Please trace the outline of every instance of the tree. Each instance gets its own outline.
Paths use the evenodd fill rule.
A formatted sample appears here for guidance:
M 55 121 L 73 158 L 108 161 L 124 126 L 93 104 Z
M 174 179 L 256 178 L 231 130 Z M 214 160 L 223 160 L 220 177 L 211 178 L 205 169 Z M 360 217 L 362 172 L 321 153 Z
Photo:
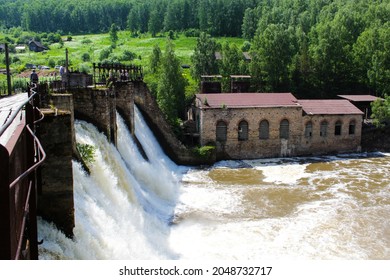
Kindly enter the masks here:
M 256 14 L 256 10 L 254 9 L 249 8 L 247 9 L 246 9 L 244 14 L 242 26 L 242 37 L 249 40 L 253 38 L 255 34 L 257 28 L 258 20 L 259 20 Z
M 152 35 L 152 37 L 155 37 L 157 33 L 161 31 L 162 30 L 162 26 L 160 16 L 158 11 L 157 10 L 153 10 L 150 15 L 148 26 L 148 29 L 149 31 Z
M 217 50 L 218 46 L 215 40 L 211 38 L 211 36 L 205 33 L 201 33 L 199 38 L 197 40 L 197 44 L 195 48 L 194 53 L 191 58 L 192 64 L 193 64 L 192 71 L 192 75 L 195 80 L 199 81 L 202 74 L 203 75 L 212 75 L 218 73 L 218 66 L 217 61 L 215 57 L 215 53 Z
M 378 127 L 382 127 L 386 124 L 390 124 L 390 96 L 386 96 L 382 101 L 382 99 L 378 99 L 373 102 L 371 106 L 372 106 L 372 116 L 374 124 Z
M 224 77 L 222 86 L 224 92 L 228 92 L 231 90 L 230 87 L 230 75 L 239 75 L 244 73 L 241 73 L 241 61 L 243 61 L 243 55 L 242 53 L 234 43 L 231 47 L 227 41 L 223 46 L 222 49 L 222 61 L 220 69 L 220 74 Z
M 140 22 L 140 16 L 136 7 L 133 7 L 130 11 L 127 20 L 127 26 L 132 33 L 134 33 L 138 31 L 139 30 Z
M 116 43 L 118 40 L 118 28 L 115 23 L 113 23 L 110 28 L 109 32 L 110 36 L 110 39 L 113 45 L 116 45 Z
M 156 74 L 160 66 L 162 54 L 160 47 L 156 44 L 153 49 L 152 55 L 150 57 L 149 65 L 151 73 Z
M 375 27 L 368 29 L 361 33 L 354 46 L 353 45 L 354 63 L 358 72 L 358 76 L 361 83 L 368 85 L 370 89 L 380 96 L 389 95 L 390 93 L 390 47 L 388 43 L 390 40 L 390 24 L 388 23 L 380 27 Z
M 184 118 L 185 94 L 185 89 L 186 81 L 182 75 L 181 64 L 174 52 L 173 42 L 170 39 L 167 44 L 166 49 L 161 61 L 161 68 L 159 73 L 159 77 L 157 89 L 157 101 L 160 108 L 163 112 L 171 125 L 177 125 L 177 118 Z
M 282 91 L 289 90 L 290 82 L 289 73 L 289 69 L 295 49 L 295 45 L 293 31 L 291 28 L 285 28 L 285 26 L 281 24 L 270 24 L 265 30 L 255 37 L 254 42 L 252 46 L 253 50 L 251 70 L 251 74 L 254 78 L 257 85 L 262 87 L 255 90 L 263 91 Z

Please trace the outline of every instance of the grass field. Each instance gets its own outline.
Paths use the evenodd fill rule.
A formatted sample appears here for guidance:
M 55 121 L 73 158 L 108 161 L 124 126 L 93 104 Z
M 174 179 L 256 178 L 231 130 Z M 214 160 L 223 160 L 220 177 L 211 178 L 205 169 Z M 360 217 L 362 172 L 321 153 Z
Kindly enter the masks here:
M 72 41 L 66 41 L 67 37 L 63 37 L 64 45 L 57 43 L 50 45 L 50 49 L 44 52 L 38 53 L 27 50 L 23 53 L 10 53 L 11 61 L 17 61 L 11 64 L 11 69 L 13 74 L 13 78 L 16 79 L 21 71 L 25 70 L 25 65 L 27 64 L 51 66 L 63 64 L 65 60 L 65 50 L 68 49 L 71 69 L 75 70 L 84 69 L 91 69 L 93 62 L 100 63 L 100 55 L 103 50 L 110 48 L 111 44 L 109 33 L 105 34 L 97 34 L 72 36 Z M 113 48 L 109 58 L 117 58 L 121 63 L 128 64 L 136 64 L 147 68 L 148 62 L 154 46 L 158 45 L 164 53 L 167 38 L 163 36 L 153 38 L 149 35 L 140 35 L 139 37 L 133 38 L 131 33 L 127 31 L 118 32 L 119 39 L 115 48 Z M 178 34 L 173 42 L 175 47 L 175 54 L 180 60 L 182 64 L 191 64 L 191 58 L 198 39 L 194 37 L 188 37 Z M 215 38 L 221 44 L 227 41 L 241 47 L 244 41 L 242 38 L 225 38 Z M 129 61 L 122 61 L 120 58 L 125 51 L 129 51 L 136 54 L 136 59 Z M 4 54 L 0 54 L 0 68 L 5 69 Z M 5 83 L 6 79 L 6 75 L 0 75 L 0 89 Z M 82 58 L 86 56 L 90 58 L 86 60 Z

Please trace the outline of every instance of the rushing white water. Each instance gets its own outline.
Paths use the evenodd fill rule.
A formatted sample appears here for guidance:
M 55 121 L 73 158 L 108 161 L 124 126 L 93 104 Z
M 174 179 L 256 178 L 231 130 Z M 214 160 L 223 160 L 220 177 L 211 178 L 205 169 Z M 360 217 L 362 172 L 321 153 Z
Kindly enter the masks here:
M 40 247 L 40 258 L 45 259 L 183 259 L 197 260 L 214 259 L 242 260 L 251 259 L 390 259 L 390 185 L 387 175 L 390 171 L 390 156 L 382 153 L 312 158 L 271 159 L 240 161 L 222 161 L 209 168 L 186 168 L 177 166 L 167 158 L 137 110 L 136 112 L 136 134 L 148 158 L 144 159 L 129 134 L 122 120 L 118 114 L 118 147 L 109 144 L 105 136 L 101 134 L 91 125 L 84 122 L 76 122 L 76 133 L 78 142 L 91 144 L 97 148 L 94 163 L 90 165 L 91 175 L 86 175 L 78 163 L 74 163 L 75 201 L 76 224 L 73 241 L 67 238 L 53 226 L 42 220 L 39 223 L 39 236 L 45 241 Z
M 141 134 L 138 130 L 136 135 L 144 139 L 143 146 L 150 160 L 149 162 L 142 157 L 128 132 L 122 119 L 118 116 L 118 150 L 114 145 L 109 144 L 105 136 L 97 131 L 92 125 L 79 121 L 75 123 L 77 142 L 96 146 L 95 161 L 89 166 L 91 173 L 90 177 L 86 174 L 78 163 L 74 162 L 75 219 L 74 240 L 70 240 L 52 226 L 41 220 L 39 233 L 44 242 L 40 249 L 40 258 L 91 259 L 173 259 L 177 258 L 176 254 L 166 246 L 169 233 L 169 224 L 172 218 L 178 190 L 178 181 L 173 169 L 174 165 L 162 152 L 156 140 L 145 126 L 142 119 L 138 119 L 137 123 L 142 129 Z

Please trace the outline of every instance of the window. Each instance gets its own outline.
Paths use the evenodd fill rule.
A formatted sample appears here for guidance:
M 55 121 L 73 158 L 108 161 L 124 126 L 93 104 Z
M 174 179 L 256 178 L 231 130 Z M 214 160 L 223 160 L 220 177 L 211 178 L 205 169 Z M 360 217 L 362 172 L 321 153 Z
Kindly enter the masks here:
M 241 121 L 238 126 L 238 140 L 240 141 L 244 141 L 248 140 L 248 123 L 245 121 Z
M 342 124 L 341 121 L 337 121 L 335 124 L 335 135 L 341 135 Z
M 312 137 L 312 122 L 310 121 L 306 123 L 305 130 L 305 137 L 308 138 Z
M 267 120 L 263 120 L 260 122 L 259 131 L 259 138 L 262 139 L 269 139 L 269 122 Z
M 351 122 L 350 120 L 349 127 L 349 135 L 354 135 L 355 133 L 355 126 L 356 128 L 355 122 L 353 119 Z
M 280 126 L 280 138 L 283 139 L 288 139 L 289 137 L 289 121 L 285 119 L 281 121 Z
M 326 121 L 322 121 L 320 125 L 320 136 L 322 137 L 326 137 L 327 135 L 328 126 L 328 122 Z
M 227 139 L 227 126 L 225 122 L 223 121 L 219 121 L 217 122 L 216 131 L 216 140 L 220 142 L 225 142 Z

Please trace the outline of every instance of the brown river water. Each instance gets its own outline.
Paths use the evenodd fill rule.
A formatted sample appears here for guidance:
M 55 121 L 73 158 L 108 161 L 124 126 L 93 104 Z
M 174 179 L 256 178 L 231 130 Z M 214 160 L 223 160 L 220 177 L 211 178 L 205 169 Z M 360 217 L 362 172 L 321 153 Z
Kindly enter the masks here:
M 171 236 L 173 247 L 180 251 L 184 259 L 265 259 L 390 259 L 390 156 L 376 152 L 375 154 L 344 155 L 314 158 L 271 159 L 222 162 L 207 170 L 191 170 L 183 178 L 184 183 L 177 214 L 177 225 L 173 230 Z

